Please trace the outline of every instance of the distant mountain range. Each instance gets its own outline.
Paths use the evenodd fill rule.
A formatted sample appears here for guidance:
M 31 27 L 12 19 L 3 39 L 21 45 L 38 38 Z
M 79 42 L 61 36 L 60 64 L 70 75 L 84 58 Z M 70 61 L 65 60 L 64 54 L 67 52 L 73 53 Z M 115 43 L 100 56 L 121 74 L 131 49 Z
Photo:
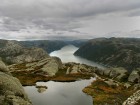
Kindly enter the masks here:
M 49 53 L 53 51 L 58 50 L 65 46 L 70 44 L 75 46 L 78 47 L 79 47 L 85 44 L 88 40 L 87 39 L 83 40 L 84 39 L 80 40 L 71 40 L 73 41 L 65 40 L 67 41 L 61 40 L 41 40 L 27 41 L 19 41 L 19 43 L 26 47 L 38 47 L 43 49 Z

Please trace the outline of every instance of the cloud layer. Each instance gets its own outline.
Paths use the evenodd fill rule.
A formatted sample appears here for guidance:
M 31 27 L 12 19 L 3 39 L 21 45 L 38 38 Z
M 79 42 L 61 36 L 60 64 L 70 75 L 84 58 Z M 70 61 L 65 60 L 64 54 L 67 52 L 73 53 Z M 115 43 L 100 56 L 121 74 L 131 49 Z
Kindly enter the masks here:
M 28 39 L 46 39 L 52 37 L 61 37 L 63 36 L 81 38 L 100 37 L 108 35 L 105 33 L 111 33 L 117 31 L 128 31 L 131 33 L 130 31 L 135 30 L 140 30 L 140 1 L 138 0 L 83 0 L 11 0 L 0 0 L 0 38 L 13 39 L 25 40 Z M 140 37 L 139 35 L 135 36 L 129 34 L 125 36 L 132 37 Z M 122 36 L 120 34 L 120 37 L 124 37 Z

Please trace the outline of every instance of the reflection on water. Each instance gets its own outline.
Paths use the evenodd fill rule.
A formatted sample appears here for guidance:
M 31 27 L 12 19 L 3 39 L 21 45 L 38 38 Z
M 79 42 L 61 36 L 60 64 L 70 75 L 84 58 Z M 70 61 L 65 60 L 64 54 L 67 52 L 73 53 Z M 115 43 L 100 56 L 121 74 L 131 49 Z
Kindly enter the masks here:
M 39 90 L 36 90 L 40 93 L 42 93 L 46 91 L 47 87 L 48 86 L 37 86 L 36 84 L 36 88 Z
M 92 98 L 84 93 L 83 94 L 82 89 L 88 85 L 94 80 L 96 79 L 94 78 L 89 79 L 91 80 L 84 80 L 73 82 L 55 82 L 51 81 L 47 82 L 38 82 L 37 85 L 46 86 L 48 87 L 47 91 L 46 91 L 42 93 L 38 93 L 38 92 L 35 86 L 28 86 L 24 87 L 25 90 L 29 97 L 33 103 L 33 105 L 93 105 L 92 102 Z
M 92 66 L 93 66 L 104 69 L 106 67 L 103 67 L 103 66 L 89 60 L 76 56 L 73 55 L 74 52 L 78 50 L 78 47 L 76 47 L 72 45 L 67 45 L 69 46 L 66 46 L 61 49 L 57 51 L 52 51 L 54 52 L 50 53 L 50 56 L 55 56 L 59 57 L 62 61 L 62 62 L 66 62 L 64 63 L 69 62 L 74 62 L 78 63 L 85 64 Z

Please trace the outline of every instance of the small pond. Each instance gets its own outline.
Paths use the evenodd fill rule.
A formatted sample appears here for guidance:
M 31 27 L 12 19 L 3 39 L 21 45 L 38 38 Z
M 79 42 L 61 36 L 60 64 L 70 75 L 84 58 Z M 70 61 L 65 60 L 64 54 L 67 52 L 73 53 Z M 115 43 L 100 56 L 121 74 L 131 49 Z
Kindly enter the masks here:
M 92 78 L 88 80 L 81 80 L 74 82 L 56 82 L 52 81 L 44 82 L 37 82 L 36 85 L 39 86 L 47 86 L 48 88 L 49 89 L 44 89 L 41 91 L 36 88 L 36 86 L 28 86 L 24 87 L 25 90 L 28 95 L 28 96 L 33 103 L 33 105 L 93 105 L 92 98 L 92 97 L 82 92 L 82 89 L 87 86 L 90 85 L 93 80 L 95 80 L 95 78 Z

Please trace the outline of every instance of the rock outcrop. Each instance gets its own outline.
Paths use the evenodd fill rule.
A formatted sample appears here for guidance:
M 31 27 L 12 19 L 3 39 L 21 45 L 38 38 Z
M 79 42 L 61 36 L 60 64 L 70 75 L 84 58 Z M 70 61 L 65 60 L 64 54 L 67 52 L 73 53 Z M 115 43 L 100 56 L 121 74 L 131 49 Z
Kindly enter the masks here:
M 119 68 L 113 68 L 99 69 L 98 68 L 92 69 L 92 71 L 93 72 L 100 76 L 103 76 L 109 78 L 113 80 L 118 80 L 116 81 L 124 82 L 128 81 L 128 78 L 130 74 L 127 70 L 121 67 Z M 86 73 L 87 72 L 91 72 L 91 71 L 88 71 L 91 69 L 87 69 Z
M 128 79 L 129 82 L 136 83 L 140 83 L 140 68 L 136 68 L 138 69 L 133 70 Z
M 51 57 L 47 58 L 37 61 L 25 63 L 18 64 L 14 64 L 9 66 L 10 72 L 25 71 L 25 72 L 30 71 L 30 73 L 44 75 L 49 76 L 53 76 L 58 72 L 59 68 L 63 67 L 62 66 L 62 63 L 60 59 L 56 57 Z
M 140 90 L 139 90 L 136 92 L 128 98 L 126 99 L 128 100 L 124 101 L 122 105 L 133 105 L 138 104 L 136 105 L 140 104 L 140 103 L 137 102 L 140 100 Z
M 68 62 L 70 63 L 66 63 L 62 66 L 64 66 L 64 69 L 66 69 L 66 74 L 72 74 L 81 73 L 86 74 L 95 73 L 95 71 L 100 70 L 98 68 L 86 65 L 86 64 L 75 63 L 73 62 Z
M 32 105 L 27 96 L 23 88 L 18 79 L 12 76 L 8 71 L 8 69 L 2 61 L 0 59 L 0 105 Z
M 45 58 L 50 56 L 42 49 L 40 48 L 26 48 L 21 45 L 16 41 L 2 40 L 0 40 L 0 56 L 3 60 L 5 62 L 9 64 L 18 63 L 28 62 L 32 62 L 38 60 L 44 59 Z

